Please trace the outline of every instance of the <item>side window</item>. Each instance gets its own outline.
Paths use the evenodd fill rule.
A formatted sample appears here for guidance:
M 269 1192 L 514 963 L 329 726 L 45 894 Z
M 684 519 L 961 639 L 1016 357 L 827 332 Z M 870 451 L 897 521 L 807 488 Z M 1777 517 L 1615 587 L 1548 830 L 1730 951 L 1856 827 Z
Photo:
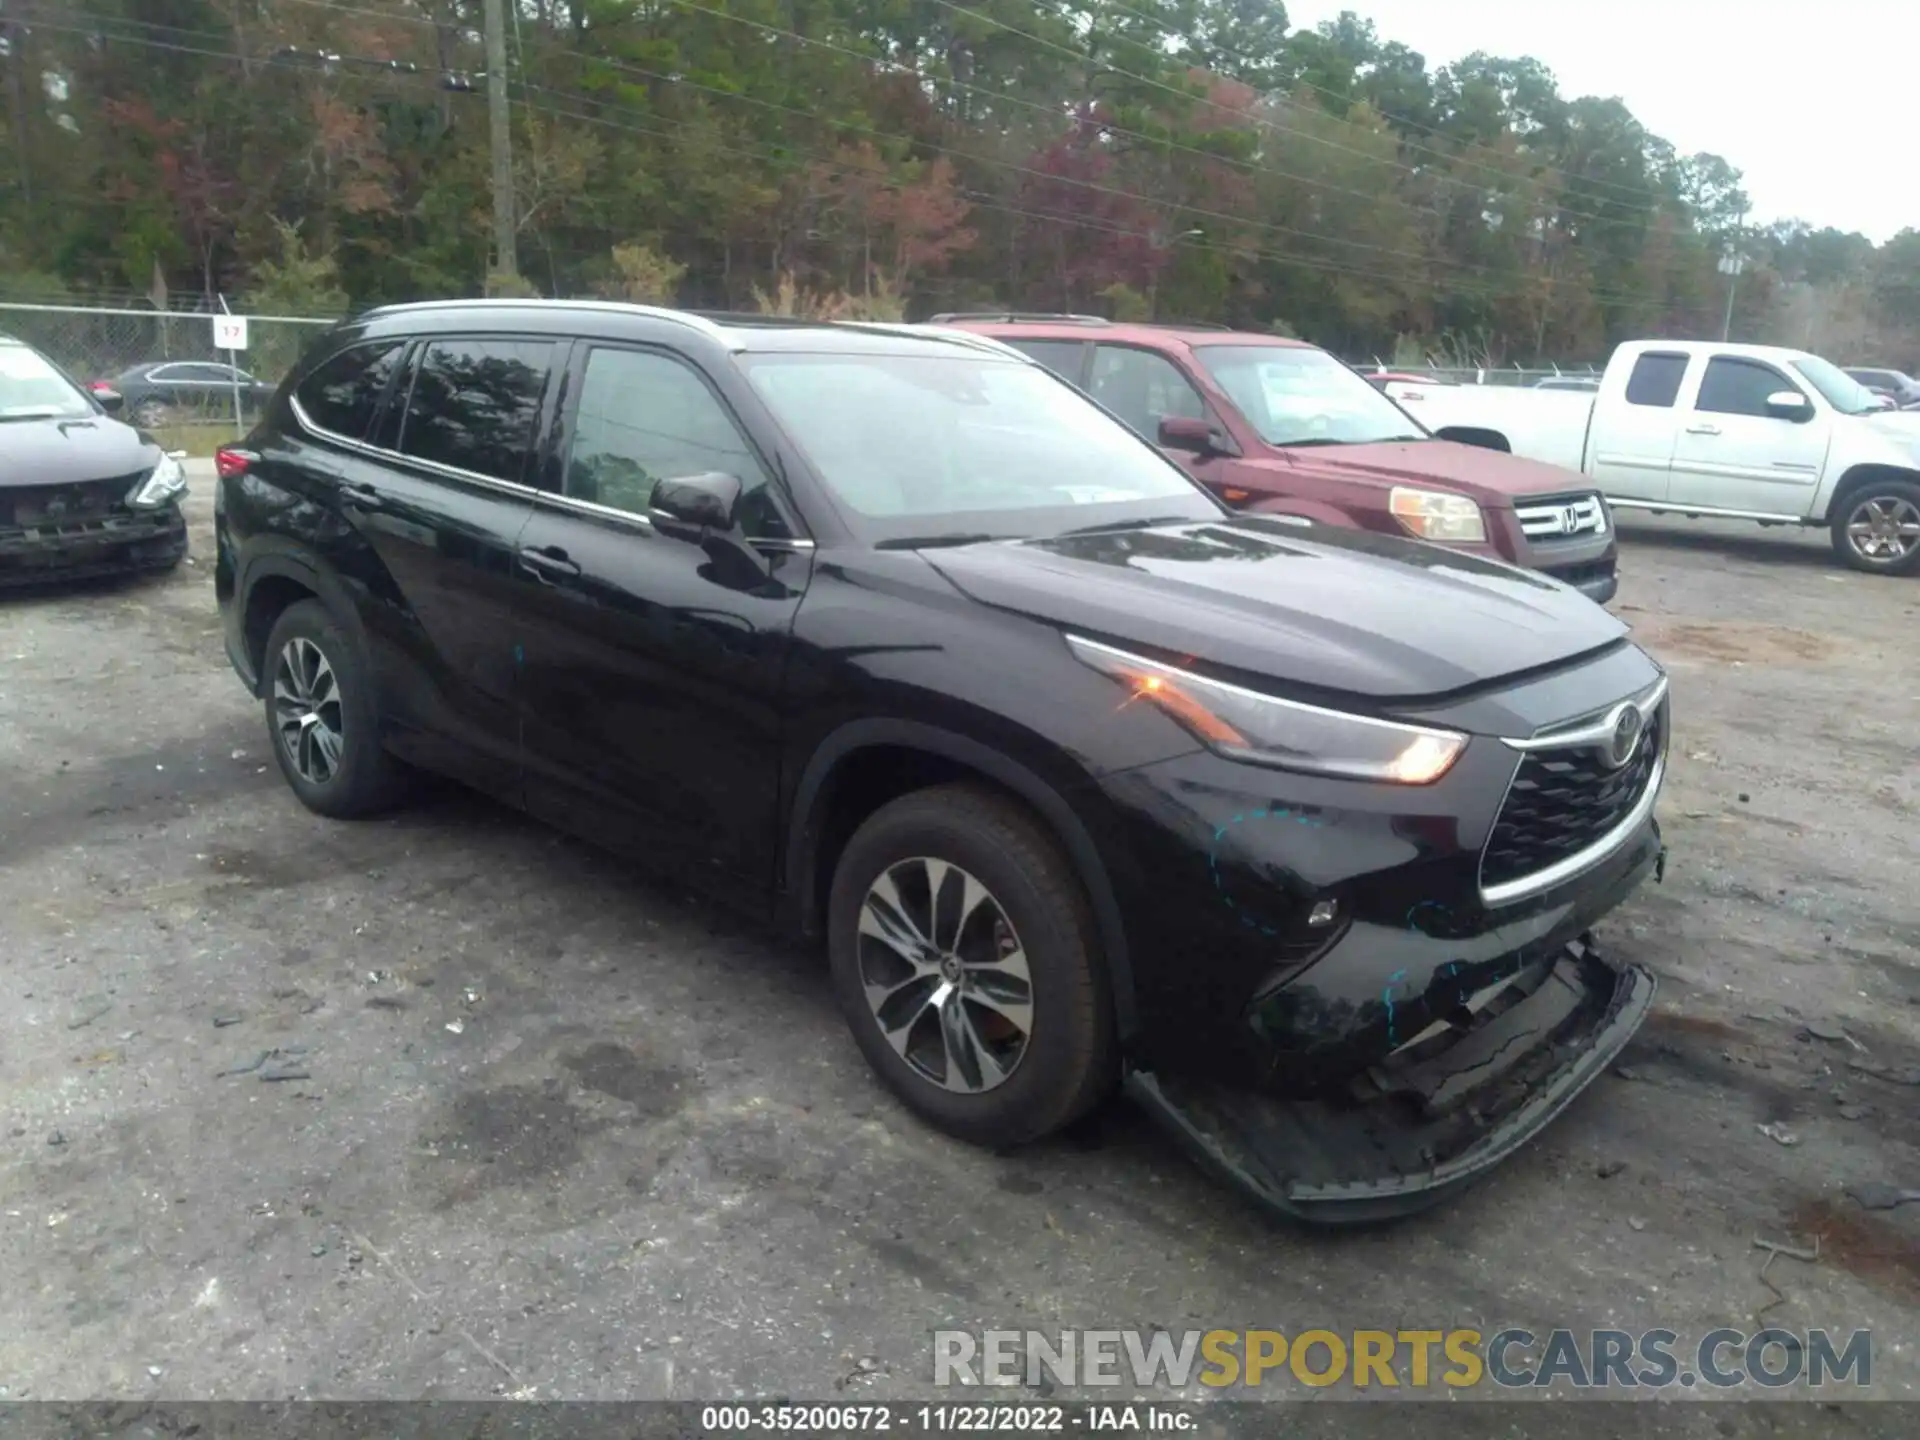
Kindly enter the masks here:
M 1145 350 L 1119 346 L 1097 347 L 1088 392 L 1149 441 L 1157 441 L 1159 421 L 1168 415 L 1206 420 L 1208 412 L 1199 393 L 1169 360 Z
M 364 439 L 404 348 L 404 342 L 395 340 L 357 346 L 344 350 L 324 362 L 301 382 L 295 394 L 303 413 L 317 426 L 349 440 Z
M 1767 418 L 1766 398 L 1775 392 L 1798 389 L 1771 367 L 1758 362 L 1734 357 L 1715 357 L 1709 362 L 1694 408 L 1700 411 Z
M 407 404 L 398 447 L 407 455 L 496 479 L 521 482 L 534 438 L 554 346 L 546 341 L 461 338 L 435 341 L 423 346 Z
M 1659 353 L 1643 353 L 1636 361 L 1627 383 L 1625 397 L 1628 404 L 1662 408 L 1671 407 L 1675 403 L 1688 363 L 1688 357 L 1683 354 Z
M 660 354 L 607 348 L 592 350 L 587 359 L 564 478 L 565 495 L 643 517 L 647 515 L 654 487 L 659 481 L 721 471 L 739 478 L 743 485 L 741 520 L 748 536 L 789 539 L 791 533 L 774 502 L 765 468 L 713 391 L 690 366 Z
M 1046 340 L 1009 339 L 1005 342 L 1029 356 L 1063 379 L 1079 385 L 1086 347 L 1083 342 Z

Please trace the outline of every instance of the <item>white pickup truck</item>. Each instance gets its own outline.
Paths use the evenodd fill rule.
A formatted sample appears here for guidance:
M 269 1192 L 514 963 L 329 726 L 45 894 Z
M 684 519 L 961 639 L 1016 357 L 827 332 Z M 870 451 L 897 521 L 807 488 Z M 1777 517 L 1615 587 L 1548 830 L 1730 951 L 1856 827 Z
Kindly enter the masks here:
M 1872 393 L 1827 361 L 1806 352 L 1774 347 L 1696 342 L 1634 341 L 1617 347 L 1594 393 L 1472 385 L 1438 385 L 1388 381 L 1384 391 L 1435 435 L 1562 466 L 1589 476 L 1616 508 L 1827 527 L 1838 557 L 1854 568 L 1883 575 L 1920 571 L 1920 413 L 1884 410 Z

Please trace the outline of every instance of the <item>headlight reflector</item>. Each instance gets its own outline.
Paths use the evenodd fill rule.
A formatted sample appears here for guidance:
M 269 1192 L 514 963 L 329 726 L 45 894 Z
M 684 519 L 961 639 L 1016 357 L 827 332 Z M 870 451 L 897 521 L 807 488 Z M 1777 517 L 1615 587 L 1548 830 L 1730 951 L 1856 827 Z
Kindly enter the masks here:
M 156 509 L 184 495 L 188 487 L 185 471 L 178 454 L 170 453 L 165 455 L 156 467 L 127 494 L 126 503 L 136 509 Z
M 1390 512 L 1409 533 L 1430 541 L 1461 543 L 1484 543 L 1487 537 L 1481 508 L 1468 497 L 1449 493 L 1395 486 L 1390 493 Z
M 1457 732 L 1376 719 L 1284 700 L 1205 677 L 1071 634 L 1066 642 L 1077 659 L 1119 681 L 1131 692 L 1128 701 L 1145 700 L 1159 707 L 1220 755 L 1240 761 L 1329 776 L 1414 785 L 1430 784 L 1442 777 L 1464 751 L 1469 737 Z

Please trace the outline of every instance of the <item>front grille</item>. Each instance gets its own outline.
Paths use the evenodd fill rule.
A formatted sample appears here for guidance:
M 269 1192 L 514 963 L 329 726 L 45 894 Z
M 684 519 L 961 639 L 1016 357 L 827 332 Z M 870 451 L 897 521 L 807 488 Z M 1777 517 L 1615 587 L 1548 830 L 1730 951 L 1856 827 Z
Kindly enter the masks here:
M 1482 860 L 1482 884 L 1491 887 L 1522 879 L 1578 853 L 1602 839 L 1620 823 L 1644 795 L 1664 746 L 1668 707 L 1663 703 L 1649 718 L 1638 747 L 1626 765 L 1612 770 L 1591 746 L 1525 751 L 1491 834 Z
M 140 478 L 139 473 L 110 479 L 78 483 L 9 487 L 0 487 L 0 528 L 23 528 L 74 525 L 124 512 L 124 498 Z
M 1538 544 L 1604 534 L 1607 526 L 1605 512 L 1599 496 L 1591 493 L 1534 500 L 1515 506 L 1515 512 L 1523 533 L 1529 541 Z

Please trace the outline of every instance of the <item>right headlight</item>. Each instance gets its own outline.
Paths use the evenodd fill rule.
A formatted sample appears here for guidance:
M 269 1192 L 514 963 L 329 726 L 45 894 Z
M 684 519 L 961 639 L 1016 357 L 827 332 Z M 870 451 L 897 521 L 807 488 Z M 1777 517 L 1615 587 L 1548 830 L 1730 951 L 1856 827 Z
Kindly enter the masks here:
M 1219 754 L 1235 760 L 1329 776 L 1414 785 L 1432 784 L 1449 770 L 1467 745 L 1468 737 L 1457 732 L 1377 719 L 1284 700 L 1222 682 L 1070 634 L 1066 643 L 1078 660 L 1118 680 L 1136 698 L 1158 706 Z
M 1390 492 L 1390 513 L 1409 533 L 1428 541 L 1463 543 L 1484 543 L 1487 537 L 1483 514 L 1479 506 L 1467 497 L 1451 493 L 1396 486 Z

